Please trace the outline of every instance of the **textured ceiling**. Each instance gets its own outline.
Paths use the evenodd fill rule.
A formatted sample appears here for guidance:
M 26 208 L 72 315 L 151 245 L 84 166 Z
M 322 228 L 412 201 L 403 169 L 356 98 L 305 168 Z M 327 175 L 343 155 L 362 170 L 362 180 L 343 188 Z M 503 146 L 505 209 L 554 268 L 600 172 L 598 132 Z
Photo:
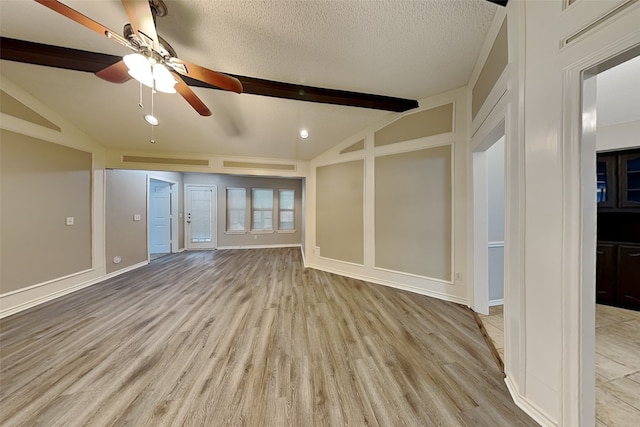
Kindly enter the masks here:
M 414 99 L 419 99 L 462 86 L 467 83 L 497 6 L 484 0 L 372 1 L 345 0 L 323 1 L 168 1 L 169 14 L 157 20 L 158 33 L 176 49 L 179 57 L 218 71 L 291 83 Z M 1 61 L 2 73 L 106 146 L 140 151 L 221 154 L 308 160 L 364 128 L 393 113 L 357 108 L 318 104 L 193 88 L 213 112 L 213 117 L 200 117 L 177 95 L 158 95 L 155 106 L 162 125 L 155 129 L 157 144 L 148 144 L 150 132 L 138 107 L 138 84 L 132 81 L 121 85 L 107 83 L 90 74 Z M 125 49 L 32 1 L 22 0 L 13 1 L 1 0 L 0 5 L 0 32 L 2 36 L 117 55 L 127 54 Z M 70 1 L 63 2 L 117 32 L 128 20 L 118 0 Z M 312 136 L 301 142 L 297 131 L 306 126 Z

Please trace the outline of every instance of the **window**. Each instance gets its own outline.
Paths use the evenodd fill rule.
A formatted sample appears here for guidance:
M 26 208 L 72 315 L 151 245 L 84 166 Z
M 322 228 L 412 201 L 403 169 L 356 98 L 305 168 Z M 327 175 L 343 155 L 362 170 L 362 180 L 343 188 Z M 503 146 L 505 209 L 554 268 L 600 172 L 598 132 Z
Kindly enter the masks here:
M 278 230 L 294 230 L 294 206 L 295 194 L 294 190 L 284 189 L 279 189 L 279 221 Z
M 273 231 L 273 189 L 252 189 L 252 230 L 261 231 Z
M 245 231 L 245 220 L 246 198 L 246 190 L 243 188 L 226 188 L 227 206 L 227 231 L 234 232 L 241 232 Z

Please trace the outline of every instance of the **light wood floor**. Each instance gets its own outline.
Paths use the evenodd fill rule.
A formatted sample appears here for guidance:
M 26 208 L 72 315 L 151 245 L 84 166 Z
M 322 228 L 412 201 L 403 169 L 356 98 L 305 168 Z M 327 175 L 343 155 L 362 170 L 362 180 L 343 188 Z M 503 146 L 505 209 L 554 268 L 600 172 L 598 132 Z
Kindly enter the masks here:
M 596 305 L 596 416 L 597 426 L 603 427 L 626 426 L 640 426 L 640 312 L 602 305 Z M 499 353 L 504 359 L 504 326 L 502 306 L 492 307 L 488 316 L 480 316 L 488 333 Z
M 470 311 L 462 306 L 302 267 L 299 248 L 192 252 L 163 257 L 144 267 L 0 321 L 0 426 L 164 426 L 225 426 L 229 425 L 272 426 L 535 426 L 534 422 L 514 405 Z

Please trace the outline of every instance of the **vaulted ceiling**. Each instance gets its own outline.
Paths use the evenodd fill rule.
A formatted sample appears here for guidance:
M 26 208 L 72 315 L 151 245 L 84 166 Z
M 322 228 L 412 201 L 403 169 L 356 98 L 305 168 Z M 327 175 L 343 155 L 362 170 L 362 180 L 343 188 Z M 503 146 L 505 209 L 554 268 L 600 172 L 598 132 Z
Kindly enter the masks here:
M 484 0 L 424 0 L 244 1 L 165 1 L 169 14 L 157 20 L 158 33 L 172 45 L 182 59 L 225 73 L 291 84 L 417 100 L 467 84 L 481 47 L 498 6 Z M 137 152 L 194 153 L 309 160 L 346 138 L 394 113 L 389 111 L 278 98 L 245 93 L 241 95 L 202 87 L 193 87 L 193 91 L 206 103 L 213 113 L 210 117 L 199 116 L 180 96 L 159 93 L 154 96 L 154 110 L 161 123 L 154 130 L 155 145 L 150 144 L 151 128 L 142 118 L 151 108 L 149 88 L 143 91 L 144 109 L 139 107 L 139 84 L 133 80 L 122 84 L 107 83 L 90 73 L 4 60 L 0 63 L 2 75 L 22 87 L 106 147 Z M 2 37 L 119 56 L 129 53 L 126 49 L 33 1 L 0 1 L 0 33 Z M 129 21 L 119 0 L 64 0 L 64 3 L 117 32 Z M 305 141 L 298 136 L 301 128 L 308 129 L 310 136 Z

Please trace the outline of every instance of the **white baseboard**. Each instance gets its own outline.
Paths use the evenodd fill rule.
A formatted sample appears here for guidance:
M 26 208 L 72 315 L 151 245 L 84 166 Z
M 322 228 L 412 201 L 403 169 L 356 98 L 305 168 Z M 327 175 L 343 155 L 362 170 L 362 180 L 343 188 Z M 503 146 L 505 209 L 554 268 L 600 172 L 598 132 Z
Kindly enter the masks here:
M 511 379 L 508 373 L 504 380 L 515 404 L 543 427 L 557 427 L 558 424 L 551 419 L 527 399 L 519 394 L 518 389 Z
M 108 279 L 138 268 L 147 265 L 149 261 L 145 261 L 117 271 L 75 284 L 72 284 L 61 289 L 56 289 L 64 280 L 74 276 L 74 275 L 46 282 L 15 291 L 0 295 L 0 319 L 17 313 L 63 296 L 104 281 Z M 25 299 L 27 299 L 23 302 L 14 302 Z
M 304 266 L 328 272 L 372 283 L 390 287 L 415 293 L 458 304 L 469 306 L 467 299 L 440 292 L 428 290 L 410 285 L 386 280 L 364 275 L 357 274 L 341 270 L 311 264 Z
M 504 305 L 504 299 L 497 299 L 495 300 L 490 300 L 488 303 L 489 307 L 495 306 Z
M 278 248 L 301 247 L 301 244 L 275 244 L 273 245 L 249 245 L 227 246 L 220 246 L 217 248 L 218 250 L 239 249 L 263 249 Z

